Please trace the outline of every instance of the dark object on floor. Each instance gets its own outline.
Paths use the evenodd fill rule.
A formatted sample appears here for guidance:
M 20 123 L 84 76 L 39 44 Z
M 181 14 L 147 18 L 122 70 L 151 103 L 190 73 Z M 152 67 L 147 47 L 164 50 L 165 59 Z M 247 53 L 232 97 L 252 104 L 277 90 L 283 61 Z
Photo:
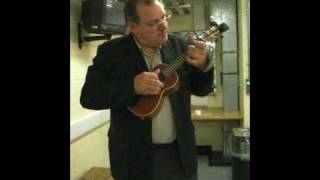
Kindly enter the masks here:
M 228 160 L 224 158 L 223 153 L 222 151 L 212 151 L 212 149 L 211 145 L 197 145 L 198 156 L 199 155 L 207 155 L 208 157 L 208 166 L 231 166 L 231 160 Z
M 232 157 L 232 180 L 249 180 L 250 178 L 250 161 L 246 160 L 243 160 L 238 157 Z

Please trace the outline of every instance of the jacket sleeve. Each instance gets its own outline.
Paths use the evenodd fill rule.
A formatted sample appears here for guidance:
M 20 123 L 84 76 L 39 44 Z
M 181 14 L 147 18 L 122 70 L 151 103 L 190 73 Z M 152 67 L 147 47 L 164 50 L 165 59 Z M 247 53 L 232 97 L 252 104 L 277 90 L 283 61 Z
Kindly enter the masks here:
M 199 70 L 195 67 L 191 65 L 187 65 L 190 67 L 191 78 L 190 76 L 191 86 L 191 94 L 198 96 L 205 96 L 209 94 L 209 93 L 213 91 L 213 68 L 212 55 L 211 57 L 208 53 L 207 58 L 207 62 L 211 64 L 207 64 L 206 68 L 202 71 Z M 186 52 L 188 47 L 187 41 L 184 39 L 183 38 L 180 42 L 180 47 L 182 47 L 182 52 Z
M 213 91 L 213 70 L 213 66 L 209 66 L 209 69 L 206 68 L 205 71 L 201 71 L 194 67 L 192 67 L 191 84 L 191 93 L 197 96 L 205 96 L 211 92 Z M 210 63 L 212 63 L 210 56 L 207 56 L 208 59 L 206 60 Z M 208 65 L 207 66 L 208 68 Z
M 133 82 L 135 77 L 118 77 L 114 75 L 114 70 L 117 70 L 117 68 L 113 62 L 115 62 L 115 56 L 111 57 L 112 52 L 110 51 L 106 52 L 107 47 L 99 45 L 98 49 L 97 54 L 93 61 L 92 65 L 88 67 L 86 78 L 81 93 L 80 101 L 81 105 L 85 108 L 96 110 L 100 110 L 104 109 L 120 107 L 129 105 L 135 102 L 136 96 L 135 97 L 134 86 Z

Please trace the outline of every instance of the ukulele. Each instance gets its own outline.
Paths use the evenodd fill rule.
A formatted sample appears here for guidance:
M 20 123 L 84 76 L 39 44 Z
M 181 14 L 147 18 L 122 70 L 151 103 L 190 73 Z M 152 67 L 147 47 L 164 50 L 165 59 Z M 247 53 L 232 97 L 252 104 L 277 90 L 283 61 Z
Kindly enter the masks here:
M 180 83 L 178 74 L 177 74 L 176 70 L 182 66 L 186 59 L 186 54 L 185 53 L 178 56 L 175 61 L 169 65 L 165 64 L 161 64 L 157 65 L 154 69 L 160 69 L 159 80 L 164 84 L 164 88 L 160 92 L 159 94 L 155 95 L 139 96 L 137 102 L 133 105 L 128 107 L 129 111 L 131 111 L 135 115 L 141 118 L 145 118 L 147 117 L 151 118 L 155 117 L 160 110 L 162 106 L 164 101 L 164 97 L 176 92 L 179 88 Z M 224 32 L 230 28 L 224 23 L 222 23 L 217 27 L 213 27 L 199 35 L 194 37 L 197 40 L 206 42 L 206 40 L 210 38 L 210 40 L 215 39 Z

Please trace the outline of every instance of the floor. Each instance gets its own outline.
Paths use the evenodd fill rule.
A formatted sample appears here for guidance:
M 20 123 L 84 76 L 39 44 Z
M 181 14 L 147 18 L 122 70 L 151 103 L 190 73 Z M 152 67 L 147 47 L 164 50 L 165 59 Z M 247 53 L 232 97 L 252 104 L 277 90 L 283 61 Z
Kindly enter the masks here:
M 232 170 L 231 166 L 208 166 L 208 156 L 203 155 L 199 155 L 198 158 L 198 180 L 232 180 Z

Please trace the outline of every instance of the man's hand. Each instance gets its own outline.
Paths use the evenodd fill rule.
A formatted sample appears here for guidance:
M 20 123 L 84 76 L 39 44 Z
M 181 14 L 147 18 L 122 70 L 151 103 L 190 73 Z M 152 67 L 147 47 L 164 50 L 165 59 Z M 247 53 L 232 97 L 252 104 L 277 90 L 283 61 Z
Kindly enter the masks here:
M 201 42 L 196 42 L 192 36 L 190 34 L 188 37 L 188 41 L 189 45 L 188 47 L 186 59 L 188 63 L 196 67 L 200 70 L 203 70 L 205 67 L 207 63 L 207 52 L 205 43 Z
M 164 85 L 159 79 L 158 75 L 160 74 L 160 69 L 158 69 L 152 72 L 143 72 L 135 76 L 134 81 L 134 89 L 137 95 L 154 95 L 159 94 Z

